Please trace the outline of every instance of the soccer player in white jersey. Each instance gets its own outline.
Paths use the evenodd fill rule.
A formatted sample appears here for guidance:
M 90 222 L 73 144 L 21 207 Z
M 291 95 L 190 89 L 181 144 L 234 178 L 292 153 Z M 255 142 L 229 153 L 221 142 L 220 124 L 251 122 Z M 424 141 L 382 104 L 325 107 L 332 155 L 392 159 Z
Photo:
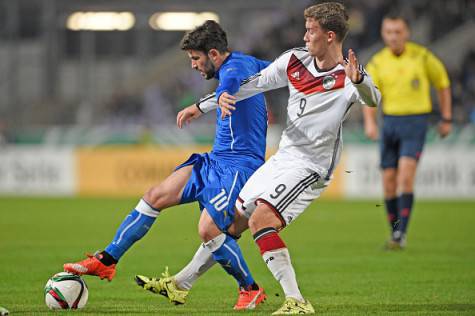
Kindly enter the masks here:
M 230 115 L 237 106 L 235 102 L 261 92 L 287 86 L 290 94 L 287 111 L 288 118 L 277 153 L 254 173 L 240 192 L 236 206 L 238 210 L 237 215 L 244 216 L 243 220 L 249 219 L 249 227 L 260 250 L 262 256 L 273 276 L 280 282 L 286 297 L 284 304 L 273 314 L 277 315 L 294 314 L 308 314 L 315 313 L 311 303 L 304 298 L 299 289 L 289 253 L 278 232 L 297 218 L 313 200 L 317 198 L 328 184 L 340 156 L 342 141 L 342 124 L 353 104 L 360 103 L 373 107 L 378 105 L 381 97 L 379 92 L 358 62 L 354 53 L 350 48 L 347 59 L 343 59 L 342 44 L 348 31 L 348 16 L 342 3 L 328 2 L 309 7 L 304 11 L 306 32 L 304 38 L 307 47 L 292 49 L 284 53 L 265 69 L 242 84 L 239 91 L 234 96 L 226 92 L 217 95 L 219 105 L 224 112 Z

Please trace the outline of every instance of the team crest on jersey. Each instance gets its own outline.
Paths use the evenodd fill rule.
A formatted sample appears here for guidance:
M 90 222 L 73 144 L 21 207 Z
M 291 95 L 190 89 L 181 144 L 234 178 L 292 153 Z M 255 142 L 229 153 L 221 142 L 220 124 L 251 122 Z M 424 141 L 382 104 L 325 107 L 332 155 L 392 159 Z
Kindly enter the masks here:
M 345 70 L 341 69 L 334 71 L 330 74 L 319 76 L 314 76 L 300 60 L 294 55 L 292 55 L 287 66 L 287 76 L 289 81 L 296 90 L 306 95 L 310 95 L 316 93 L 320 93 L 345 87 Z
M 330 76 L 325 76 L 323 79 L 322 86 L 323 84 L 324 89 L 329 90 L 330 90 L 335 86 L 336 80 L 333 76 L 329 75 Z
M 418 78 L 414 78 L 411 82 L 411 85 L 414 90 L 417 90 L 419 88 L 420 84 L 420 82 Z

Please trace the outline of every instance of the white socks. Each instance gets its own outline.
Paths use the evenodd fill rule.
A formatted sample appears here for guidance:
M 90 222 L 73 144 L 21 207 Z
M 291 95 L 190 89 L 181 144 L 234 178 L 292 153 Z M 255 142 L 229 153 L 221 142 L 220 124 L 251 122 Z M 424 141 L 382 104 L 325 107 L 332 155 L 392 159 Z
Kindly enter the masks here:
M 154 208 L 143 199 L 141 199 L 135 208 L 136 211 L 145 215 L 155 218 L 159 215 L 160 211 L 158 209 Z
M 285 297 L 291 297 L 296 299 L 300 301 L 305 301 L 299 289 L 297 284 L 295 272 L 291 264 L 290 256 L 287 248 L 283 248 L 270 251 L 266 251 L 262 256 L 269 269 L 272 273 L 275 279 L 279 281 L 284 291 Z
M 223 233 L 221 233 L 221 234 L 212 239 L 207 242 L 203 243 L 203 246 L 209 250 L 212 253 L 219 249 L 222 246 L 226 239 L 226 235 Z
M 190 290 L 193 284 L 198 278 L 200 276 L 210 269 L 216 262 L 213 258 L 212 253 L 202 244 L 201 244 L 195 254 L 191 261 L 180 271 L 174 277 L 176 284 L 180 289 L 185 290 Z

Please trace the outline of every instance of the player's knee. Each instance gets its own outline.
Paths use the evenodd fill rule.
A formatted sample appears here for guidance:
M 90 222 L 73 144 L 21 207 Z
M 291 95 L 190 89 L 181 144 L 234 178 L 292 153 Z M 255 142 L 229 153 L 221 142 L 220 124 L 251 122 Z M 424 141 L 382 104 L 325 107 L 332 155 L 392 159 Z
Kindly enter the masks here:
M 261 204 L 251 216 L 248 223 L 252 234 L 264 228 L 271 227 L 277 229 L 281 229 L 281 223 L 272 210 L 268 207 L 262 204 Z
M 388 169 L 383 171 L 383 183 L 384 195 L 387 197 L 391 197 L 396 196 L 397 192 L 397 174 L 395 169 Z
M 387 168 L 383 170 L 383 182 L 387 184 L 391 184 L 396 182 L 398 173 L 397 174 L 397 169 L 393 168 Z
M 153 207 L 159 209 L 163 209 L 167 206 L 166 203 L 168 198 L 166 193 L 164 191 L 160 186 L 155 186 L 151 188 L 144 194 L 144 199 Z
M 203 242 L 207 242 L 211 240 L 221 234 L 222 232 L 218 230 L 214 229 L 213 228 L 200 225 L 199 224 L 198 231 L 199 235 L 201 239 Z
M 412 192 L 414 184 L 414 177 L 416 176 L 410 173 L 406 172 L 405 173 L 401 173 L 398 178 L 398 187 L 399 191 L 406 192 Z
M 396 196 L 397 192 L 397 187 L 396 183 L 394 183 L 390 182 L 392 183 L 384 183 L 384 193 L 385 197 L 392 197 Z
M 401 179 L 400 188 L 401 191 L 404 192 L 411 192 L 413 191 L 414 179 L 411 177 L 405 177 Z
M 201 240 L 205 242 L 211 240 L 209 231 L 205 226 L 200 224 L 198 226 L 198 233 L 200 237 Z
M 222 233 L 211 218 L 209 217 L 204 217 L 202 216 L 198 225 L 198 233 L 200 237 L 203 242 L 207 242 L 212 239 L 216 237 Z

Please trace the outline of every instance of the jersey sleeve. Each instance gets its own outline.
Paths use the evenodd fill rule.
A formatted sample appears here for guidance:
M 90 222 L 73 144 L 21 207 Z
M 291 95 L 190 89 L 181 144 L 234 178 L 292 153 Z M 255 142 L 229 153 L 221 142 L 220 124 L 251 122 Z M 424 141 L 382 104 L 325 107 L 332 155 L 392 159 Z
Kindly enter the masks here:
M 198 108 L 202 113 L 206 113 L 217 108 L 218 104 L 216 100 L 216 93 L 211 93 L 200 99 L 196 104 Z
M 238 65 L 234 64 L 224 69 L 224 75 L 218 86 L 215 93 L 208 94 L 208 95 L 202 98 L 196 103 L 201 112 L 206 113 L 217 108 L 218 106 L 217 100 L 218 100 L 220 95 L 225 91 L 231 94 L 234 94 L 238 91 L 241 84 L 244 79 L 239 71 Z M 272 63 L 270 61 L 262 60 L 256 58 L 256 62 L 258 66 L 260 72 Z
M 287 73 L 286 70 L 292 52 L 286 52 L 279 57 L 259 73 L 250 77 L 242 82 L 238 92 L 235 95 L 238 101 L 248 98 L 256 94 L 271 90 L 280 88 L 288 85 Z
M 426 60 L 425 65 L 427 74 L 432 85 L 438 90 L 446 88 L 450 86 L 450 81 L 446 70 L 442 62 L 435 55 L 428 51 L 426 56 Z
M 380 105 L 381 99 L 381 94 L 379 90 L 373 82 L 372 78 L 366 72 L 364 68 L 360 64 L 360 72 L 363 76 L 363 80 L 358 83 L 352 83 L 355 89 L 355 93 L 352 102 L 361 103 L 371 107 L 375 107 Z
M 223 66 L 223 68 L 220 72 L 220 78 L 218 87 L 216 89 L 216 94 L 218 98 L 222 93 L 227 92 L 230 94 L 235 94 L 239 89 L 240 84 L 243 79 L 241 72 L 239 69 L 240 66 L 236 63 L 234 63 L 227 65 Z

